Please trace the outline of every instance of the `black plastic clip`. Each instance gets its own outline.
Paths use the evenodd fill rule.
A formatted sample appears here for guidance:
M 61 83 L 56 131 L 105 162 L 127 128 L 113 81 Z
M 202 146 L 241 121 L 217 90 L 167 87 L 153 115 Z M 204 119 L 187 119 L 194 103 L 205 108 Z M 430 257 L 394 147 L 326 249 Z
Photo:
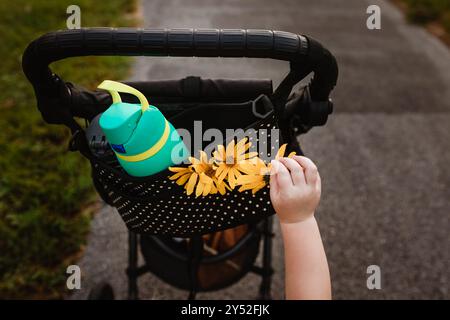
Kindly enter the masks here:
M 270 100 L 266 95 L 262 94 L 261 94 L 254 100 L 252 100 L 252 111 L 255 116 L 259 118 L 263 119 L 269 115 L 273 110 L 273 107 Z

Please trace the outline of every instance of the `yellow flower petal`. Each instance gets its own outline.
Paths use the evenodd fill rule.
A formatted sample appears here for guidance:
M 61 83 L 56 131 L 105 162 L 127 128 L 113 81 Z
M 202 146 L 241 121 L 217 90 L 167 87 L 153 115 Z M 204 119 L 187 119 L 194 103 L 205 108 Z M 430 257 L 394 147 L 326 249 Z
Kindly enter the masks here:
M 279 149 L 277 153 L 276 158 L 277 159 L 284 157 L 284 155 L 286 148 L 287 144 L 283 144 Z
M 196 172 L 200 174 L 200 173 L 208 171 L 208 170 L 213 166 L 207 163 L 198 163 L 200 164 L 192 165 L 192 167 Z
M 225 151 L 225 147 L 222 145 L 218 145 L 217 150 L 217 152 L 219 156 L 220 161 L 225 161 L 226 156 Z
M 206 175 L 207 174 L 202 173 L 201 175 L 200 173 L 200 177 L 199 181 L 204 184 L 210 184 L 214 181 L 211 178 Z
M 224 170 L 227 166 L 223 164 L 221 164 L 217 166 L 215 170 L 215 176 L 218 177 L 222 174 Z
M 222 195 L 224 195 L 226 193 L 225 186 L 226 186 L 225 183 L 216 183 L 216 185 L 218 192 Z
M 244 185 L 243 185 L 237 190 L 240 192 L 241 192 L 245 191 L 249 189 L 248 186 Z
M 236 147 L 237 152 L 238 154 L 242 154 L 246 152 L 251 146 L 252 144 L 251 142 L 245 143 L 247 140 L 247 138 L 246 137 L 244 141 L 244 139 L 240 141 L 239 142 Z
M 224 185 L 226 190 L 231 191 L 233 190 L 231 188 L 227 183 L 223 182 L 223 186 Z
M 242 185 L 241 189 L 242 188 L 244 190 L 249 190 L 254 188 L 258 186 L 262 183 L 265 183 L 260 181 L 262 180 L 258 181 L 257 181 L 250 183 Z
M 249 174 L 253 173 L 254 169 L 255 169 L 255 165 L 251 163 L 248 161 L 243 161 L 239 163 L 239 170 L 247 174 Z
M 264 182 L 261 183 L 257 186 L 252 189 L 252 194 L 254 194 L 264 187 L 265 187 L 266 183 Z
M 235 148 L 234 150 L 235 143 L 234 139 L 227 145 L 226 150 L 226 159 L 228 162 L 228 158 L 233 157 L 234 159 Z
M 206 152 L 202 151 L 200 151 L 200 162 L 203 163 L 208 163 L 208 158 Z
M 258 152 L 250 152 L 244 155 L 244 159 L 250 159 L 255 157 L 258 156 Z
M 168 169 L 172 172 L 178 172 L 182 171 L 189 170 L 188 168 L 184 167 L 169 167 Z
M 255 158 L 250 159 L 240 162 L 238 166 L 238 169 L 243 172 L 247 174 L 260 174 L 263 170 L 267 168 L 266 164 L 259 158 L 255 157 Z
M 255 175 L 242 175 L 236 179 L 236 185 L 241 185 L 254 183 L 261 180 L 261 176 Z
M 199 182 L 197 185 L 196 191 L 195 193 L 196 197 L 200 196 L 202 194 L 204 186 L 204 184 Z
M 246 136 L 245 138 L 241 139 L 236 145 L 235 149 L 237 153 L 237 154 L 244 153 L 245 151 L 245 144 L 247 140 Z
M 234 189 L 235 185 L 235 180 L 234 169 L 232 168 L 231 167 L 228 173 L 228 182 L 231 188 Z
M 188 157 L 189 160 L 191 164 L 195 165 L 200 163 L 200 161 L 194 157 Z
M 181 176 L 185 174 L 189 173 L 190 170 L 186 170 L 178 172 L 168 178 L 171 180 L 175 180 Z
M 228 173 L 229 173 L 230 167 L 229 167 L 224 164 L 221 173 L 218 177 L 218 181 L 220 181 L 220 182 L 224 180 Z
M 263 180 L 261 181 L 260 181 L 249 184 L 242 185 L 238 190 L 240 192 L 242 192 L 248 190 L 252 190 L 253 195 L 255 193 L 265 186 L 266 184 L 264 180 Z
M 186 186 L 186 190 L 188 195 L 192 194 L 197 181 L 198 174 L 197 173 L 193 173 L 190 177 L 188 182 Z
M 177 180 L 176 183 L 181 186 L 185 184 L 188 180 L 190 178 L 191 174 L 186 174 L 184 175 Z
M 202 195 L 204 196 L 208 195 L 211 190 L 212 185 L 212 181 L 211 180 L 211 184 L 205 184 L 204 186 Z

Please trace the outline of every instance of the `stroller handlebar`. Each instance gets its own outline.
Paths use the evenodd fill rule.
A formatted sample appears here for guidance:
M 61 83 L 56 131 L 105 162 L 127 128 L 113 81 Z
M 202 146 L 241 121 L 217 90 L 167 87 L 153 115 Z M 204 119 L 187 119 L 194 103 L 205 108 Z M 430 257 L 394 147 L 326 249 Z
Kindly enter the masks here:
M 336 61 L 333 55 L 312 38 L 283 31 L 230 29 L 145 29 L 123 28 L 84 28 L 73 30 L 62 30 L 45 34 L 32 42 L 27 48 L 22 59 L 24 73 L 33 85 L 36 91 L 40 90 L 51 89 L 54 76 L 48 66 L 53 62 L 66 58 L 72 57 L 94 55 L 109 56 L 113 55 L 130 56 L 236 57 L 267 58 L 291 61 L 291 70 L 301 67 L 301 73 L 314 71 L 315 75 L 311 85 L 311 97 L 317 101 L 326 101 L 336 83 L 338 70 Z

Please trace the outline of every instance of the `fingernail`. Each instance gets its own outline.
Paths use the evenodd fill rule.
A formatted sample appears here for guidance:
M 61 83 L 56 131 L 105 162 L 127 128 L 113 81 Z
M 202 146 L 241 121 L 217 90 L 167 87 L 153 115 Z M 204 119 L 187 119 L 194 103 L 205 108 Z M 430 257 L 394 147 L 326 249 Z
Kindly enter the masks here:
M 277 160 L 271 160 L 272 170 L 271 174 L 276 174 L 278 170 L 278 166 L 279 164 Z

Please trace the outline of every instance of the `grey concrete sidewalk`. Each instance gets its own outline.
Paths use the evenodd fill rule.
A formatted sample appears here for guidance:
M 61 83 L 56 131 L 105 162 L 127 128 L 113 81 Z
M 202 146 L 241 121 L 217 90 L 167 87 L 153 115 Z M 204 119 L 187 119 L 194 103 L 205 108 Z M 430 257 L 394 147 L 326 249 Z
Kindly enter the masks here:
M 340 68 L 339 84 L 333 95 L 336 110 L 326 127 L 314 129 L 300 140 L 305 151 L 318 165 L 323 181 L 323 197 L 317 214 L 331 268 L 334 297 L 338 299 L 417 298 L 449 298 L 448 287 L 450 184 L 450 54 L 447 48 L 420 28 L 408 25 L 400 14 L 389 2 L 350 0 L 343 1 L 307 0 L 260 1 L 256 0 L 238 1 L 156 1 L 142 1 L 146 27 L 203 27 L 275 29 L 307 34 L 321 40 L 337 57 Z M 83 273 L 83 288 L 72 298 L 84 298 L 94 283 L 104 279 L 112 283 L 119 298 L 126 298 L 126 281 L 127 237 L 125 228 L 117 213 L 105 206 L 94 219 L 86 253 L 80 262 Z M 168 79 L 194 75 L 208 77 L 251 78 L 256 77 L 271 78 L 278 84 L 287 70 L 287 63 L 274 61 L 234 59 L 152 58 L 137 58 L 133 79 Z M 259 282 L 257 276 L 249 275 L 238 284 L 225 290 L 200 295 L 199 298 L 225 299 L 230 298 L 253 299 L 256 295 Z M 141 297 L 147 299 L 186 298 L 186 293 L 169 287 L 148 273 L 140 281 Z M 277 230 L 274 261 L 276 272 L 273 283 L 273 296 L 278 299 L 283 296 L 283 277 L 282 244 Z M 382 16 L 382 30 L 370 31 L 365 27 L 366 9 L 369 4 L 380 4 Z M 372 264 L 380 265 L 382 274 L 382 290 L 366 289 L 366 267 Z

